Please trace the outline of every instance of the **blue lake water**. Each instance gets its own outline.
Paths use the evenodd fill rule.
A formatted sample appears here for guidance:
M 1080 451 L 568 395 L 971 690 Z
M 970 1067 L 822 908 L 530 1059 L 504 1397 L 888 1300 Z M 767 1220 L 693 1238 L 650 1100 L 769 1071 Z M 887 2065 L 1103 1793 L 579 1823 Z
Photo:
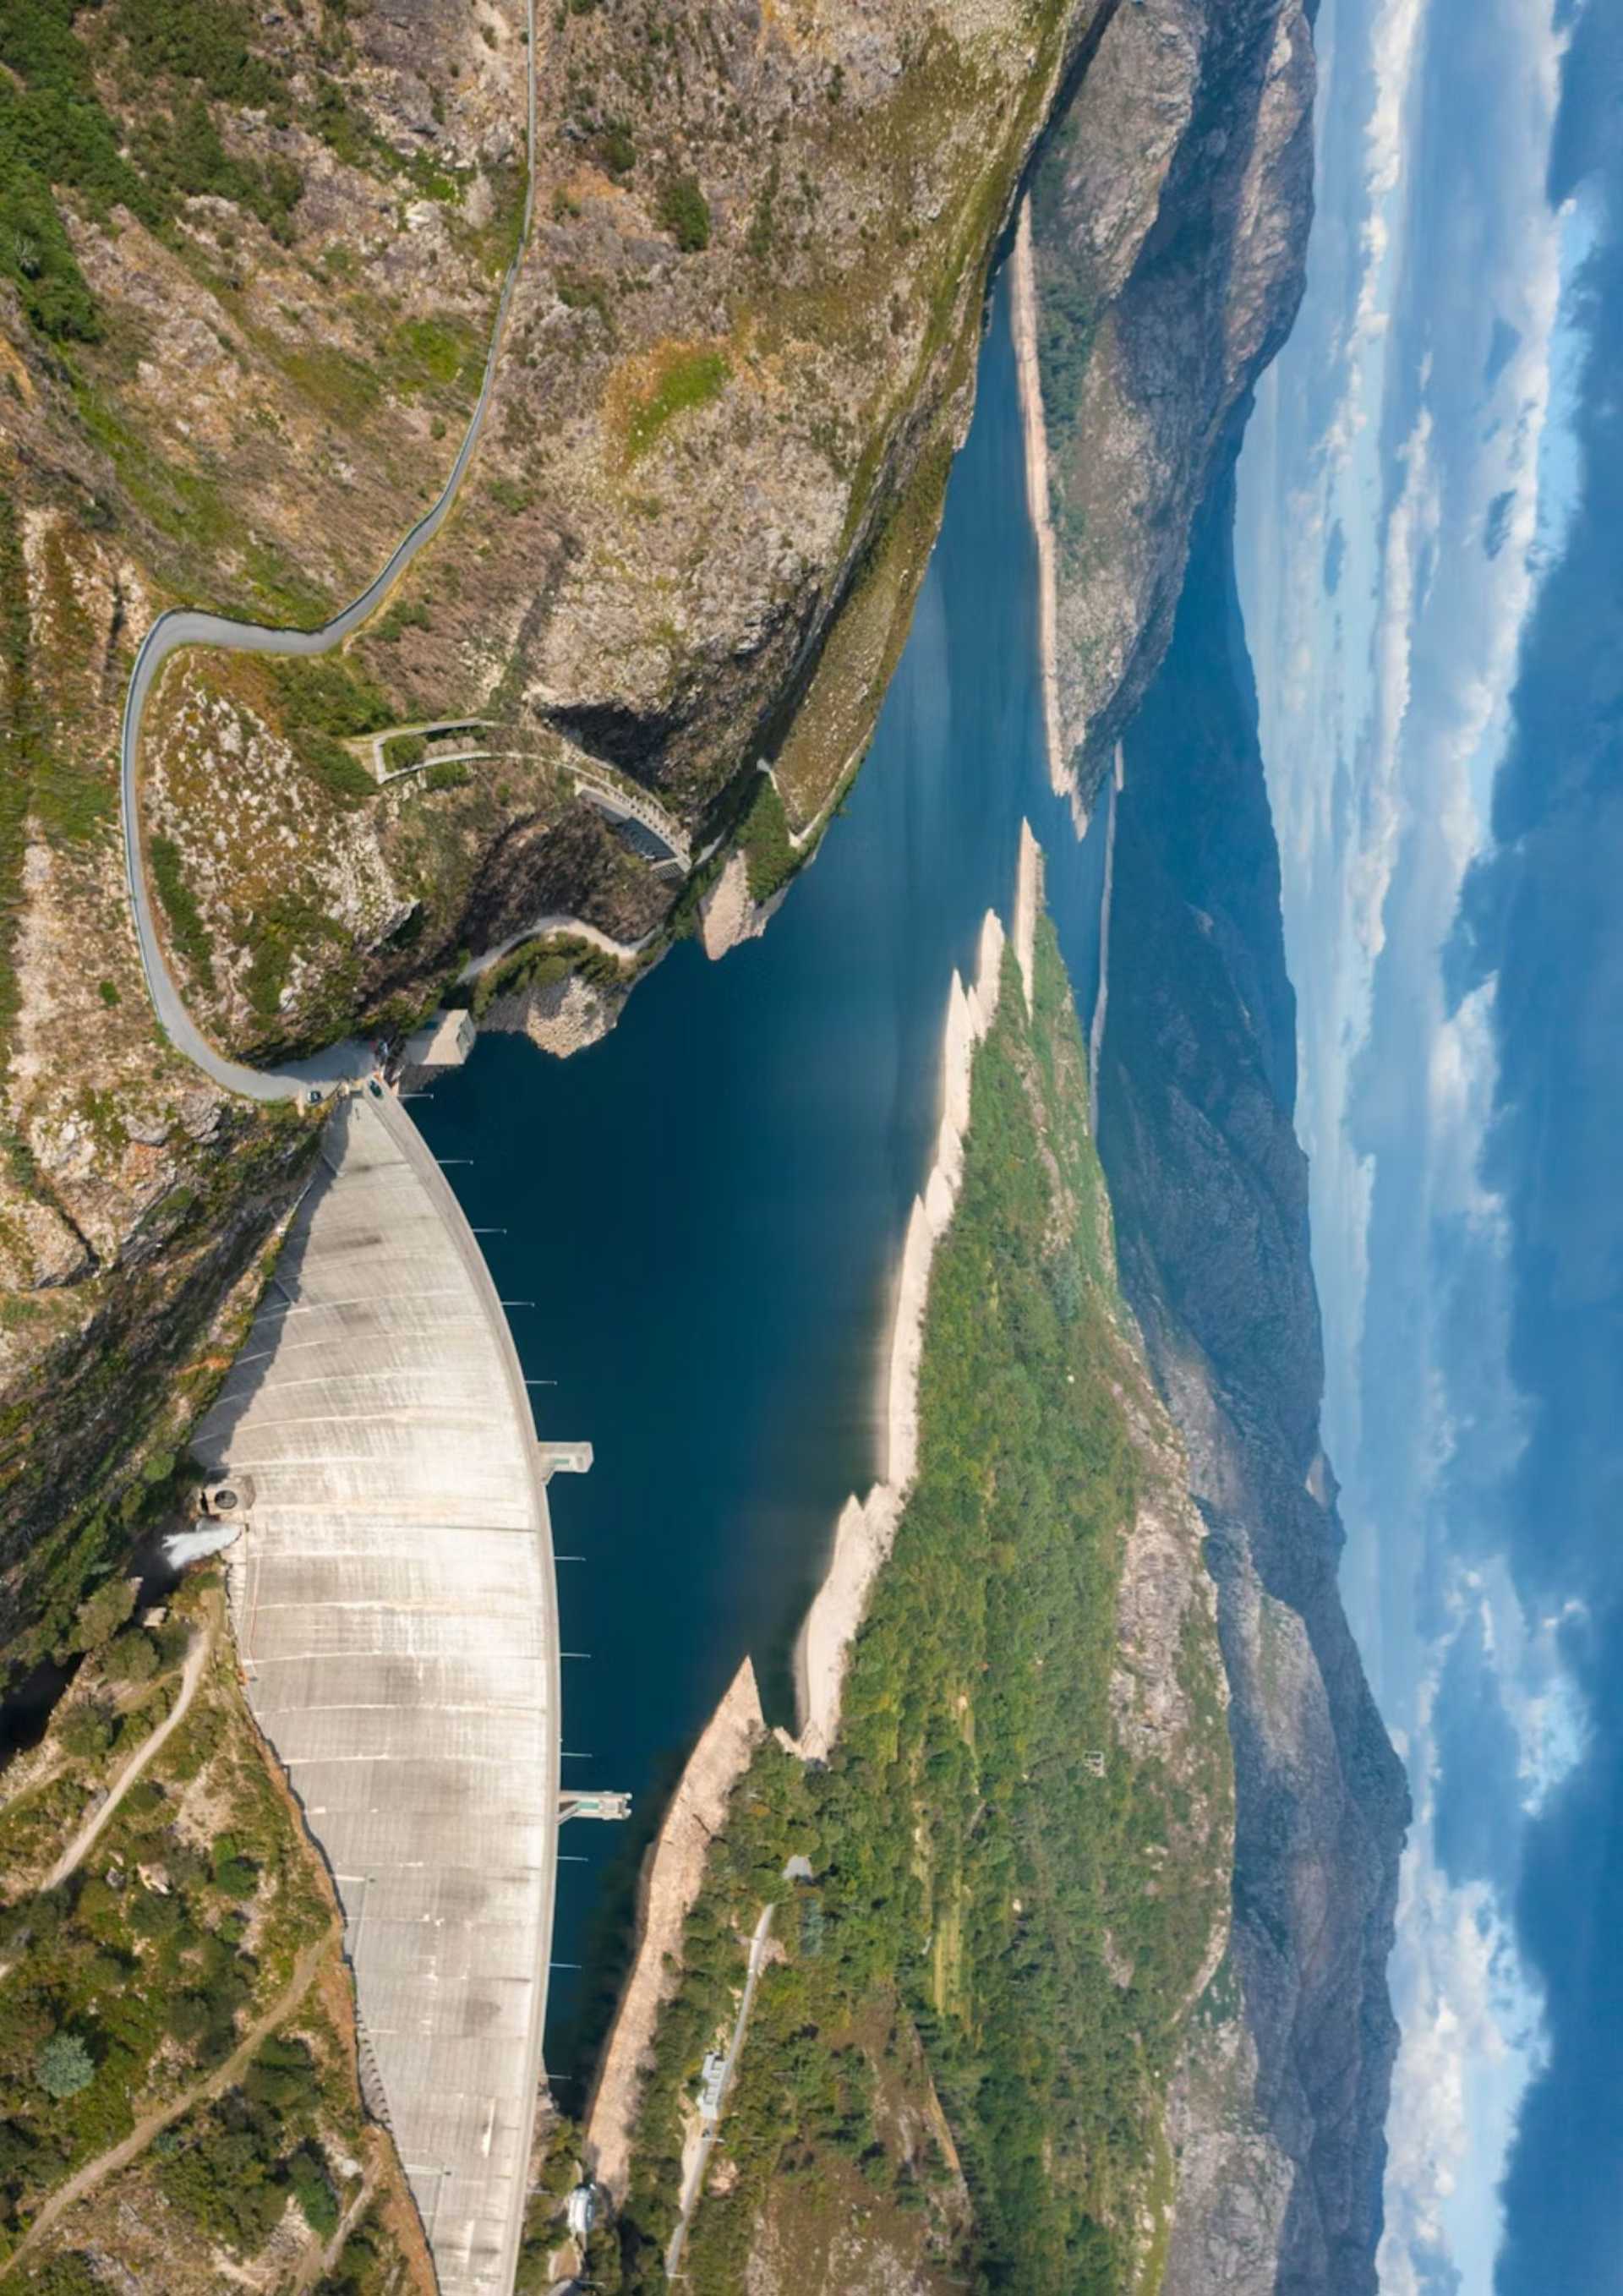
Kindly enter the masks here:
M 535 1301 L 512 1316 L 527 1374 L 557 1383 L 535 1390 L 540 1433 L 594 1442 L 593 1472 L 551 1486 L 559 1568 L 564 1648 L 564 1728 L 566 1784 L 624 1788 L 653 1805 L 746 1652 L 754 1656 L 770 1718 L 792 1721 L 788 1653 L 845 1497 L 881 1470 L 873 1400 L 894 1262 L 939 1122 L 939 1048 L 950 973 L 971 967 L 984 911 L 1010 915 L 1021 815 L 1048 851 L 1049 897 L 1085 1014 L 1096 973 L 1101 835 L 1078 845 L 1046 782 L 1036 655 L 1035 558 L 1025 508 L 1022 443 L 1005 289 L 995 299 L 973 426 L 950 483 L 943 529 L 869 758 L 846 808 L 765 937 L 714 964 L 685 943 L 638 989 L 606 1041 L 561 1063 L 513 1037 L 491 1036 L 414 1111 L 437 1155 L 473 1159 L 450 1172 L 473 1225 L 504 1228 L 485 1243 L 502 1296 Z M 594 1930 L 622 1898 L 630 1861 L 613 1829 L 581 1823 L 563 1835 L 555 1948 L 560 1963 L 592 1962 Z M 553 1978 L 547 2061 L 562 2072 L 589 2044 L 593 2002 L 567 1968 Z

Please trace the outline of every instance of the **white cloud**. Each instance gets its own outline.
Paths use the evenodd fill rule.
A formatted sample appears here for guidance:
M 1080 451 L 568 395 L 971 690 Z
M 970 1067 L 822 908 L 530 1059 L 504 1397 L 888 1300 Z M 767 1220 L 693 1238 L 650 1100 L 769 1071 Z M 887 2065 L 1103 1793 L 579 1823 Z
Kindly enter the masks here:
M 1466 2288 L 1484 2291 L 1499 2229 L 1496 2202 L 1489 2217 L 1473 2198 L 1470 2222 L 1462 2226 L 1459 2203 L 1474 2183 L 1473 2168 L 1485 2142 L 1502 2155 L 1524 2082 L 1536 2069 L 1540 2003 L 1519 1966 L 1512 1939 L 1488 1886 L 1480 1882 L 1453 1889 L 1431 1862 L 1426 1834 L 1419 1828 L 1406 1863 L 1398 1914 L 1400 1942 L 1392 1966 L 1394 2001 L 1403 2033 L 1389 2112 L 1386 2226 L 1378 2261 L 1382 2296 L 1420 2296 L 1422 2259 L 1450 2254 L 1466 2269 Z
M 1417 1731 L 1409 1752 L 1415 1816 L 1402 1872 L 1391 1982 L 1402 2035 L 1389 2120 L 1385 2233 L 1378 2262 L 1383 2296 L 1423 2296 L 1427 2264 L 1452 2257 L 1472 2294 L 1488 2290 L 1500 2224 L 1495 2187 L 1525 2085 L 1545 2063 L 1542 1995 L 1521 1961 L 1507 1911 L 1485 1881 L 1450 1884 L 1433 1848 L 1439 1777 L 1432 1717 L 1442 1671 L 1439 1644 L 1417 1697 Z M 1444 1599 L 1452 1635 L 1474 1621 L 1518 1743 L 1524 1810 L 1530 1812 L 1571 1766 L 1581 1748 L 1580 1701 L 1558 1657 L 1554 1620 L 1528 1620 L 1501 1562 L 1480 1569 L 1455 1569 Z
M 1583 242 L 1544 198 L 1562 49 L 1548 12 L 1491 0 L 1497 51 L 1491 168 L 1455 168 L 1452 151 L 1417 152 L 1419 127 L 1447 110 L 1420 103 L 1427 58 L 1431 0 L 1327 0 L 1332 78 L 1323 96 L 1327 119 L 1362 116 L 1355 134 L 1324 128 L 1318 194 L 1332 256 L 1310 264 L 1307 300 L 1271 385 L 1267 461 L 1241 471 L 1242 600 L 1256 646 L 1265 758 L 1281 843 L 1288 958 L 1298 993 L 1302 1076 L 1297 1127 L 1310 1154 L 1314 1255 L 1326 1322 L 1326 1442 L 1344 1483 L 1348 1609 L 1417 1784 L 1416 1823 L 1402 1879 L 1392 1989 L 1403 2034 L 1390 2119 L 1381 2282 L 1389 2296 L 1420 2296 L 1451 2256 L 1472 2295 L 1491 2286 L 1500 2167 L 1539 2044 L 1540 2003 L 1519 1965 L 1506 1912 L 1485 1881 L 1455 1889 L 1436 1862 L 1433 1702 L 1442 1656 L 1393 1620 L 1422 1562 L 1415 1526 L 1449 1524 L 1517 1455 L 1525 1424 L 1506 1359 L 1504 1210 L 1481 1179 L 1496 1078 L 1493 982 L 1447 1012 L 1439 961 L 1467 868 L 1489 840 L 1491 782 L 1505 742 L 1521 635 L 1540 580 L 1564 464 L 1551 441 L 1563 417 L 1562 298 Z M 1523 1619 L 1503 1569 L 1447 1580 L 1449 1612 L 1480 1614 L 1520 1752 L 1506 1828 L 1548 1794 L 1582 1743 L 1581 1711 L 1559 1660 L 1554 1621 Z M 1401 1285 L 1415 1313 L 1398 1341 L 1409 1414 L 1401 1451 L 1364 1456 L 1365 1306 L 1379 1285 Z M 1499 320 L 1515 338 L 1490 386 L 1483 377 L 1487 332 Z M 1409 195 L 1422 167 L 1448 176 L 1447 208 Z M 1323 590 L 1324 536 L 1342 533 L 1338 592 Z M 1381 1236 L 1400 1234 L 1404 1264 L 1380 1265 Z M 1426 1259 L 1440 1220 L 1451 1258 Z M 1503 540 L 1487 554 L 1490 505 Z

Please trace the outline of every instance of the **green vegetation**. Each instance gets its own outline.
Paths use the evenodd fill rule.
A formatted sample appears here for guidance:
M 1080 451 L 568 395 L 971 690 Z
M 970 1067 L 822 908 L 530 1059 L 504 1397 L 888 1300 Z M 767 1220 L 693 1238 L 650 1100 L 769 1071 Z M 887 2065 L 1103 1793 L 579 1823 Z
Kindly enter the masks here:
M 306 2041 L 272 2037 L 264 2043 L 246 2071 L 241 2087 L 177 2124 L 157 2173 L 167 2199 L 229 2251 L 242 2259 L 257 2253 L 281 2219 L 290 2197 L 296 2198 L 313 2228 L 331 2235 L 340 2220 L 336 2197 L 322 2156 L 312 2142 L 321 2099 L 315 2060 Z
M 261 167 L 228 154 L 208 104 L 200 94 L 181 100 L 171 113 L 152 112 L 144 121 L 134 144 L 145 180 L 168 208 L 176 195 L 209 195 L 228 201 L 257 217 L 281 243 L 291 242 L 293 213 L 303 193 L 303 181 L 296 167 L 276 157 Z
M 391 644 L 396 644 L 407 628 L 430 628 L 431 619 L 427 607 L 419 602 L 410 601 L 391 605 L 372 627 L 368 634 L 370 637 Z
M 247 8 L 232 0 L 118 0 L 112 18 L 128 46 L 131 62 L 143 83 L 163 77 L 193 84 L 209 95 L 233 104 L 276 111 L 285 108 L 288 85 L 280 71 L 249 44 L 253 23 Z M 76 11 L 78 0 L 69 0 L 69 13 Z
M 1032 197 L 1034 237 L 1037 250 L 1037 311 L 1041 385 L 1046 429 L 1057 448 L 1074 432 L 1083 381 L 1097 323 L 1097 301 L 1078 275 L 1067 272 L 1046 254 L 1063 238 L 1062 207 L 1065 180 L 1078 129 L 1074 120 L 1067 116 L 1046 143 L 1034 176 Z
M 155 832 L 146 839 L 147 860 L 154 887 L 168 920 L 174 946 L 209 993 L 214 991 L 213 942 L 195 896 L 184 876 L 181 853 L 174 840 Z
M 529 507 L 534 498 L 533 491 L 524 485 L 504 475 L 499 474 L 488 480 L 488 492 L 492 500 L 510 515 L 519 515 Z
M 236 1340 L 245 1332 L 249 1301 L 240 1297 L 224 1339 L 216 1323 L 222 1291 L 252 1272 L 272 1224 L 317 1152 L 319 1133 L 290 1105 L 232 1126 L 226 1152 L 192 1164 L 193 1192 L 181 1214 L 165 1218 L 165 1247 L 209 1239 L 205 1279 L 178 1292 L 163 1287 L 160 1255 L 133 1260 L 118 1293 L 91 1322 L 69 1324 L 0 1415 L 0 1552 L 12 1576 L 9 1632 L 0 1649 L 6 1688 L 45 1657 L 63 1660 L 83 1646 L 81 1613 L 88 1597 L 111 1578 L 123 1578 L 133 1546 L 180 1506 L 188 1473 L 180 1455 L 185 1431 L 217 1392 Z M 26 1187 L 31 1172 L 23 1143 L 0 1134 L 0 1148 Z M 63 1414 L 57 1428 L 41 1418 L 38 1398 L 48 1393 Z M 153 1299 L 163 1304 L 163 1321 L 153 1341 Z M 60 1426 L 78 1430 L 70 1443 Z
M 850 1660 L 840 1735 L 827 1768 L 808 1770 L 769 1743 L 741 1786 L 684 1938 L 683 1985 L 660 2023 L 620 2244 L 626 2285 L 655 2289 L 679 2179 L 679 2100 L 735 2003 L 746 1938 L 764 1899 L 780 1900 L 775 1932 L 786 1957 L 764 1972 L 724 2139 L 735 2177 L 697 2213 L 686 2260 L 699 2296 L 738 2290 L 761 2210 L 791 2210 L 799 2238 L 829 2240 L 855 2216 L 904 2257 L 926 2239 L 963 2284 L 1017 2296 L 1119 2296 L 1139 2286 L 1138 2213 L 1163 2174 L 1160 2103 L 1194 1976 L 1225 1901 L 1229 1767 L 1209 1631 L 1186 1633 L 1180 1677 L 1197 1720 L 1173 1773 L 1160 1755 L 1137 1759 L 1115 1737 L 1110 1696 L 1123 1535 L 1152 1463 L 1135 1446 L 1127 1412 L 1154 1414 L 1147 1379 L 1116 1315 L 1102 1183 L 1086 1129 L 1085 1055 L 1057 947 L 1046 924 L 1040 934 L 1036 1023 L 1029 1025 L 1011 956 L 996 1025 L 976 1059 L 963 1195 L 931 1275 L 922 1377 L 920 1472 Z M 969 2223 L 930 2123 L 930 2083 L 944 2105 L 968 2183 Z M 796 1850 L 810 1857 L 816 1882 L 784 1883 L 782 1865 Z
M 423 317 L 403 322 L 394 332 L 391 365 L 400 386 L 409 391 L 448 388 L 461 379 L 477 382 L 481 356 L 480 347 L 465 322 Z
M 60 340 L 97 341 L 102 322 L 78 265 L 53 193 L 68 190 L 102 218 L 120 202 L 154 230 L 167 226 L 180 196 L 206 192 L 240 204 L 284 240 L 303 185 L 295 168 L 280 158 L 257 165 L 227 154 L 206 98 L 286 113 L 287 85 L 278 70 L 249 46 L 250 16 L 229 0 L 119 0 L 97 31 L 120 43 L 119 70 L 149 93 L 155 86 L 175 89 L 172 110 L 149 101 L 128 156 L 96 93 L 90 48 L 78 32 L 78 19 L 95 15 L 78 0 L 6 0 L 0 13 L 0 267 L 16 282 L 30 321 L 41 333 Z
M 430 767 L 422 775 L 422 787 L 430 791 L 448 791 L 466 786 L 472 777 L 466 763 L 455 759 L 443 759 Z
M 662 226 L 672 234 L 680 250 L 696 253 L 709 245 L 711 226 L 710 209 L 695 176 L 690 173 L 669 177 L 661 190 L 658 216 Z
M 0 1866 L 13 1894 L 0 1914 L 0 2249 L 45 2196 L 85 2161 L 122 2139 L 153 2097 L 181 2093 L 229 2057 L 239 2040 L 239 2017 L 286 1985 L 298 1953 L 327 1928 L 327 1905 L 242 1718 L 226 1662 L 217 1658 L 180 1727 L 124 1798 L 93 1859 L 56 1889 L 29 1891 L 20 1877 L 46 1868 L 84 1809 L 98 1762 L 123 1758 L 170 1708 L 173 1681 L 116 1677 L 110 1660 L 136 1630 L 126 1627 L 85 1660 L 119 1697 L 75 1702 L 54 1734 L 58 1752 L 86 1770 L 14 1800 L 0 1819 Z M 314 2072 L 307 2044 L 267 2041 L 235 2094 L 167 2135 L 163 2184 L 172 2201 L 208 2213 L 216 2157 L 200 2132 L 225 2124 L 237 2143 L 225 2149 L 247 2210 L 271 2205 L 260 2188 L 275 2185 L 278 2216 L 291 2189 L 315 2226 L 332 2199 L 319 2157 L 292 2161 L 314 2132 Z M 142 1640 L 159 1674 L 176 1665 L 198 1625 L 183 1612 Z M 101 1632 L 117 1608 L 96 1592 L 79 1608 L 80 1630 Z M 209 1812 L 228 1804 L 233 1832 L 209 1839 Z
M 417 734 L 395 736 L 384 744 L 386 768 L 390 771 L 406 770 L 422 764 L 428 756 L 428 744 L 425 738 Z
M 540 939 L 520 947 L 478 977 L 467 999 L 476 1018 L 481 1017 L 494 999 L 522 990 L 552 987 L 573 974 L 595 986 L 614 986 L 626 978 L 619 958 L 575 935 Z
M 359 663 L 336 652 L 307 660 L 291 660 L 278 664 L 274 676 L 285 725 L 295 734 L 311 731 L 336 737 L 350 737 L 379 731 L 389 724 L 396 714 L 386 693 Z
M 86 2045 L 77 2035 L 65 2031 L 53 2034 L 41 2050 L 36 2073 L 40 2086 L 52 2099 L 63 2102 L 78 2095 L 94 2080 L 95 2068 Z
M 319 963 L 324 944 L 344 951 L 349 946 L 342 928 L 313 901 L 292 892 L 273 897 L 252 920 L 250 960 L 243 982 L 249 1004 L 261 1022 L 273 1023 L 281 1011 L 281 999 L 299 955 L 307 953 Z M 354 987 L 354 956 L 348 964 L 332 968 L 328 993 L 336 999 L 348 996 Z M 324 744 L 323 748 L 355 763 L 337 744 Z M 376 788 L 368 776 L 369 791 Z
M 554 283 L 554 291 L 560 301 L 569 309 L 589 309 L 594 311 L 611 339 L 616 332 L 611 300 L 611 290 L 608 282 L 591 275 L 571 273 L 561 275 Z
M 250 157 L 231 147 L 234 112 L 265 113 L 275 128 L 288 128 L 296 114 L 348 164 L 384 177 L 406 177 L 429 196 L 455 203 L 463 197 L 463 178 L 421 151 L 399 152 L 375 132 L 339 81 L 319 70 L 311 75 L 314 99 L 300 106 L 288 66 L 255 45 L 256 19 L 242 0 L 0 0 L 0 273 L 14 280 L 30 322 L 41 334 L 61 342 L 100 340 L 105 324 L 76 260 L 58 198 L 64 193 L 104 222 L 119 203 L 172 244 L 182 244 L 184 200 L 203 193 L 232 202 L 287 245 L 304 187 L 299 169 L 284 156 Z M 462 372 L 465 346 L 424 321 L 422 340 L 400 343 L 397 381 L 407 390 L 447 383 Z M 349 53 L 340 11 L 331 11 L 316 52 L 331 65 Z M 108 77 L 140 124 L 129 134 L 102 109 L 97 74 Z
M 305 734 L 298 742 L 299 754 L 324 791 L 343 810 L 354 810 L 357 806 L 377 794 L 378 783 L 365 765 L 340 742 L 321 734 Z
M 242 556 L 242 603 L 290 624 L 317 623 L 332 611 L 332 602 L 298 570 L 254 537 L 234 505 L 223 474 L 208 465 L 197 469 L 168 460 L 143 428 L 125 422 L 108 398 L 82 376 L 74 375 L 73 390 L 76 415 L 87 436 L 106 453 L 115 467 L 119 488 L 139 516 L 150 521 L 173 547 L 183 583 L 217 609 L 231 611 L 234 598 L 203 580 L 199 568 L 217 564 L 217 555 Z
M 596 152 L 603 167 L 613 176 L 619 179 L 631 173 L 636 165 L 637 151 L 627 123 L 621 119 L 613 119 L 606 123 L 597 139 Z
M 351 811 L 377 794 L 379 784 L 366 765 L 343 744 L 346 739 L 377 732 L 399 715 L 387 693 L 357 660 L 336 654 L 278 663 L 274 678 L 283 724 L 302 763 L 330 800 L 342 810 Z M 289 931 L 295 921 L 283 916 L 281 924 Z
M 79 2277 L 84 2260 L 116 2253 L 143 2288 L 208 2289 L 223 2284 L 215 2247 L 250 2262 L 297 2209 L 279 2251 L 255 2276 L 265 2289 L 307 2285 L 316 2242 L 331 2242 L 361 2193 L 357 2161 L 388 2179 L 322 2285 L 332 2296 L 399 2296 L 409 2276 L 387 2214 L 405 2198 L 394 2172 L 367 2136 L 341 2019 L 340 1938 L 320 1866 L 248 1717 L 227 1644 L 218 1575 L 190 1576 L 149 1642 L 168 1668 L 205 1631 L 215 1644 L 187 1714 L 110 1815 L 92 1856 L 59 1888 L 39 1888 L 75 1826 L 173 1702 L 173 1677 L 114 1691 L 106 1661 L 127 1634 L 127 1584 L 115 1576 L 81 1594 L 70 1634 L 86 1648 L 83 1671 L 42 1748 L 43 1779 L 0 1812 L 0 2262 L 10 2257 L 47 2198 L 79 2169 L 95 2161 L 98 2178 L 57 2235 L 46 2233 L 12 2276 L 18 2287 L 73 2296 L 102 2281 Z M 107 2150 L 156 2120 L 151 2144 L 100 2182 Z M 282 1998 L 295 2005 L 247 2049 L 243 2036 Z
M 376 2211 L 369 2210 L 348 2237 L 333 2273 L 317 2283 L 315 2296 L 380 2296 L 386 2287 L 395 2284 L 390 2281 L 391 2244 Z
M 53 193 L 53 187 L 69 187 L 101 215 L 121 201 L 146 220 L 154 219 L 154 202 L 139 176 L 120 154 L 119 135 L 95 95 L 88 52 L 72 29 L 78 0 L 5 0 L 0 10 L 0 268 L 16 282 L 29 319 L 39 332 L 56 340 L 96 340 L 102 324 L 76 259 Z
M 724 351 L 713 349 L 671 349 L 663 358 L 651 390 L 634 405 L 626 427 L 627 457 L 634 462 L 649 450 L 665 426 L 678 414 L 702 406 L 718 398 L 731 374 L 730 364 Z
M 775 783 L 766 775 L 760 775 L 759 786 L 739 832 L 739 843 L 747 859 L 750 898 L 758 904 L 766 900 L 796 873 L 801 858 L 792 845 L 787 816 Z

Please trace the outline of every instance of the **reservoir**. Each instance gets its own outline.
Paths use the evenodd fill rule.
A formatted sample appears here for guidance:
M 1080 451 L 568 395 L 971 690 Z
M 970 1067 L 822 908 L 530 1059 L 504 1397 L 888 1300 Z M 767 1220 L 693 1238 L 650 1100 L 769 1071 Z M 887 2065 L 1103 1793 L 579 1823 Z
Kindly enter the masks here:
M 870 755 L 842 813 L 764 937 L 713 963 L 685 942 L 639 987 L 605 1041 L 562 1062 L 515 1037 L 490 1035 L 412 1111 L 450 1176 L 486 1250 L 511 1319 L 528 1376 L 543 1438 L 590 1439 L 595 1466 L 551 1490 L 559 1579 L 563 1666 L 564 1784 L 627 1789 L 651 1816 L 742 1656 L 754 1657 L 769 1718 L 792 1724 L 788 1655 L 845 1498 L 882 1472 L 873 1390 L 906 1220 L 934 1146 L 940 1036 L 952 968 L 969 972 L 984 911 L 1011 914 L 1020 824 L 1028 816 L 1048 857 L 1048 895 L 1086 1017 L 1096 974 L 1102 824 L 1079 846 L 1045 772 L 1037 657 L 1036 576 L 1006 286 L 995 296 L 972 430 L 951 478 L 943 528 Z M 553 1979 L 546 2061 L 563 2076 L 594 2041 L 617 1969 L 606 1946 L 643 1833 L 583 1824 L 564 1830 L 553 1951 L 565 1968 Z

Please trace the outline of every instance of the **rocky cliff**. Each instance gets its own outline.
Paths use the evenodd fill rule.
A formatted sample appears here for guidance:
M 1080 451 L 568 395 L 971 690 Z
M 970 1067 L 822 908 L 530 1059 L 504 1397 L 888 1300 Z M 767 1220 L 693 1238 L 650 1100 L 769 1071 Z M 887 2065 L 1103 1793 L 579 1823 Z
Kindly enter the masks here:
M 1298 0 L 1161 0 L 1117 10 L 1035 173 L 1032 201 L 1041 379 L 1057 562 L 1058 772 L 1087 801 L 1166 649 L 1180 591 L 1192 521 L 1240 399 L 1288 332 L 1299 299 L 1312 199 L 1312 12 Z
M 1217 1580 L 1236 1767 L 1234 1919 L 1229 1972 L 1212 1991 L 1175 2092 L 1171 2126 L 1179 2159 L 1180 2202 L 1165 2286 L 1174 2296 L 1225 2291 L 1351 2296 L 1375 2289 L 1386 2103 L 1398 2034 L 1385 1982 L 1407 1800 L 1402 1772 L 1366 1687 L 1336 1587 L 1341 1534 L 1318 1431 L 1324 1363 L 1308 1250 L 1305 1160 L 1293 1135 L 1294 1004 L 1284 970 L 1278 869 L 1231 565 L 1232 486 L 1225 479 L 1201 517 L 1170 652 L 1127 737 L 1115 852 L 1115 916 L 1100 1096 L 1100 1144 L 1116 1214 L 1123 1282 L 1186 1447 Z

